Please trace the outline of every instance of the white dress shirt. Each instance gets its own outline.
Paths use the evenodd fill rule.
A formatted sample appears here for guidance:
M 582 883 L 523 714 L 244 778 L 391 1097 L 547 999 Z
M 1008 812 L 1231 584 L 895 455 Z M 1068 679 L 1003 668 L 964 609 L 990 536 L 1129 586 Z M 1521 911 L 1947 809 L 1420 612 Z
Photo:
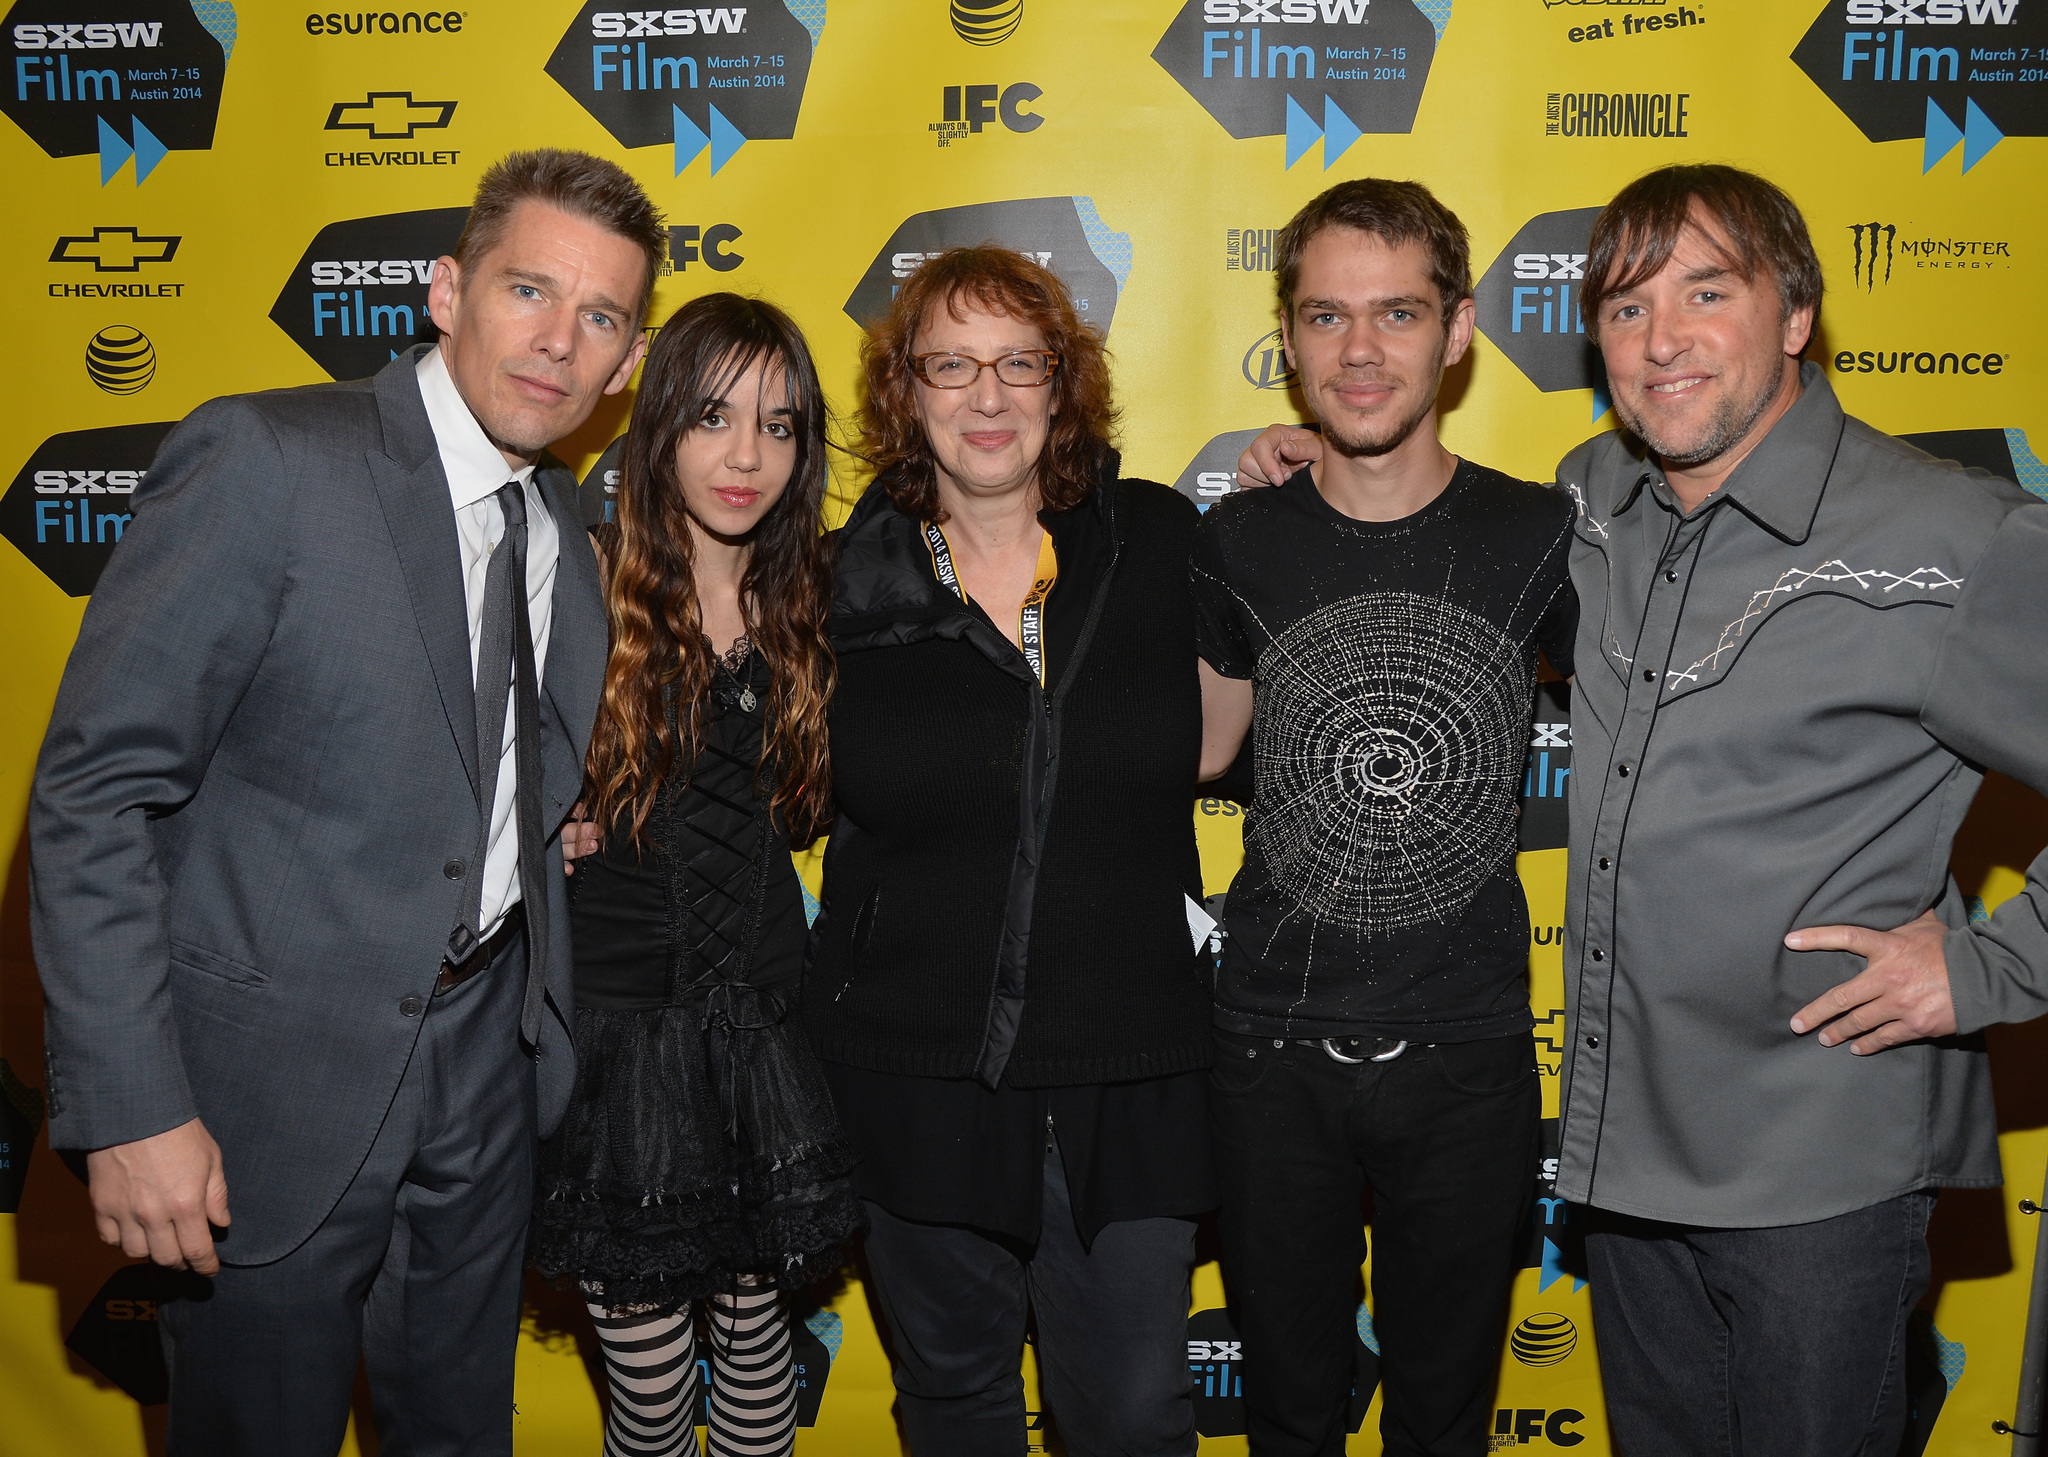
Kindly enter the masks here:
M 491 555 L 505 533 L 505 521 L 494 493 L 515 479 L 523 486 L 528 520 L 526 583 L 538 689 L 543 680 L 552 619 L 553 588 L 559 557 L 559 532 L 547 503 L 533 480 L 533 466 L 511 470 L 459 394 L 437 346 L 416 367 L 418 382 L 451 494 L 461 552 L 473 681 L 481 648 L 485 585 Z M 517 783 L 516 718 L 507 684 L 508 702 L 483 877 L 479 930 L 487 938 L 521 898 L 515 811 Z

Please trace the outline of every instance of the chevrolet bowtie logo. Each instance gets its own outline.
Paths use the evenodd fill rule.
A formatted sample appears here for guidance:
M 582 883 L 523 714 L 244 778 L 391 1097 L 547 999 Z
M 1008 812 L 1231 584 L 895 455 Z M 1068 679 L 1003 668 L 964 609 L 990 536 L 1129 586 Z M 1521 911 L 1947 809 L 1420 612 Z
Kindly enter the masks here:
M 95 272 L 137 272 L 144 263 L 170 262 L 182 240 L 179 236 L 154 237 L 144 236 L 135 227 L 96 227 L 89 236 L 60 236 L 50 256 L 50 262 L 92 263 Z
M 409 92 L 369 92 L 365 101 L 334 103 L 325 126 L 327 130 L 366 130 L 372 139 L 411 139 L 418 130 L 446 129 L 450 124 L 457 102 L 415 101 Z

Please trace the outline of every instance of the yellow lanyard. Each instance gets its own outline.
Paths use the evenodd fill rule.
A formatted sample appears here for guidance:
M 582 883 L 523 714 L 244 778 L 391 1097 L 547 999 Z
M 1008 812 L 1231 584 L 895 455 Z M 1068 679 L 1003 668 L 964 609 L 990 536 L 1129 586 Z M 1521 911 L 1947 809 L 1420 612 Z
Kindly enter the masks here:
M 1048 532 L 1042 537 L 1034 580 L 1020 607 L 1019 643 L 1028 665 L 1042 686 L 1045 682 L 1045 655 L 1043 633 L 1044 605 L 1058 578 L 1058 561 L 1051 536 Z M 937 579 L 964 604 L 970 602 L 961 583 L 942 529 L 934 522 L 925 522 L 925 535 Z

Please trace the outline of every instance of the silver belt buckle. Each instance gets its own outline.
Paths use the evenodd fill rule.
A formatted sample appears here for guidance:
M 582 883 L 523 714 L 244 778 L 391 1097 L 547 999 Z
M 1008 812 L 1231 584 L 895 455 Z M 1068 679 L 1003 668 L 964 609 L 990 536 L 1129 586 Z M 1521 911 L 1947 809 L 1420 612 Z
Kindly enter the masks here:
M 1335 1038 L 1325 1038 L 1321 1040 L 1322 1048 L 1331 1059 L 1342 1064 L 1358 1065 L 1368 1061 L 1379 1063 L 1391 1062 L 1401 1056 L 1410 1044 L 1405 1040 L 1398 1042 L 1391 1050 L 1366 1058 L 1349 1056 L 1338 1051 L 1335 1045 Z

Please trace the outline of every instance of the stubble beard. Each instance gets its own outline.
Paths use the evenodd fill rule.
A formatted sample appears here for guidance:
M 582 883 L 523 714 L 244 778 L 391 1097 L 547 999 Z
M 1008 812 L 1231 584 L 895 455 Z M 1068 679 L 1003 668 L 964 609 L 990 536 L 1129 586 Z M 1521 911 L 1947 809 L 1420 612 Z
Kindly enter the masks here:
M 1669 438 L 1660 438 L 1650 427 L 1649 421 L 1635 413 L 1631 403 L 1617 394 L 1615 401 L 1616 411 L 1624 423 L 1666 467 L 1689 468 L 1710 462 L 1743 441 L 1777 396 L 1781 381 L 1774 379 L 1763 385 L 1752 399 L 1743 402 L 1725 398 L 1706 423 L 1704 438 L 1689 446 Z
M 1353 433 L 1335 419 L 1322 417 L 1323 437 L 1337 452 L 1351 458 L 1372 458 L 1389 454 L 1406 442 L 1434 408 L 1441 383 L 1448 340 L 1440 340 L 1429 369 L 1431 384 L 1408 415 L 1397 423 L 1374 433 Z M 1379 380 L 1399 387 L 1403 381 L 1391 376 L 1374 376 Z M 1344 377 L 1340 374 L 1330 381 L 1331 390 Z

